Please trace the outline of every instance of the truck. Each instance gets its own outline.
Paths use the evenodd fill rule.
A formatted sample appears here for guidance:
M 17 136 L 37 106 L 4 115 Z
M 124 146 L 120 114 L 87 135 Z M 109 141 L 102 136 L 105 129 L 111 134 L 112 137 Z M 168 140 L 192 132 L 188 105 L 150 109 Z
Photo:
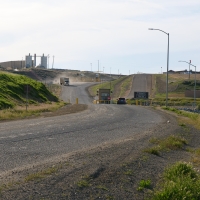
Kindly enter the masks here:
M 60 77 L 60 85 L 69 86 L 69 78 L 64 77 Z

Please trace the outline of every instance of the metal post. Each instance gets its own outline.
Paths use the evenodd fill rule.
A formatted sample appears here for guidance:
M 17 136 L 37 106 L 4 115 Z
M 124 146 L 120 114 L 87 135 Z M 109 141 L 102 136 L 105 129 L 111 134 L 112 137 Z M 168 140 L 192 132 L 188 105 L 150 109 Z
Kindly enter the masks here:
M 195 67 L 195 79 L 194 92 L 194 108 L 196 105 L 196 65 Z
M 168 105 L 168 76 L 169 62 L 169 33 L 166 33 L 165 31 L 158 29 L 149 28 L 149 30 L 157 30 L 162 32 L 168 35 L 168 41 L 167 56 L 167 70 L 166 85 L 166 108 Z
M 192 66 L 195 67 L 195 78 L 194 82 L 195 80 L 194 91 L 194 106 L 196 106 L 196 66 L 192 64 L 191 65 L 191 60 L 190 62 L 184 61 L 180 61 L 178 62 L 183 62 L 187 63 Z
M 167 34 L 168 36 L 168 46 L 167 59 L 167 75 L 166 88 L 166 108 L 168 105 L 168 76 L 169 62 L 169 33 Z
M 191 61 L 190 59 L 189 66 L 189 81 L 190 79 L 190 67 Z

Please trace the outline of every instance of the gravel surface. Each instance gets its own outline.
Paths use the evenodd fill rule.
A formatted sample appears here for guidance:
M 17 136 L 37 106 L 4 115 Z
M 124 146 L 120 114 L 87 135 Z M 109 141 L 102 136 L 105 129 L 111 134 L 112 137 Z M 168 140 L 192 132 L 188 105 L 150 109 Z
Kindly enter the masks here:
M 191 161 L 191 154 L 184 149 L 188 147 L 192 148 L 199 147 L 199 131 L 192 128 L 179 126 L 175 117 L 160 111 L 149 108 L 146 109 L 138 106 L 100 105 L 91 106 L 87 110 L 77 114 L 66 115 L 41 119 L 35 119 L 31 121 L 15 122 L 6 124 L 0 129 L 1 135 L 0 141 L 1 149 L 1 174 L 0 179 L 1 185 L 5 184 L 0 195 L 1 199 L 87 199 L 143 199 L 148 196 L 159 180 L 164 168 L 170 164 L 180 160 L 187 161 Z M 163 152 L 160 156 L 144 153 L 144 149 L 151 146 L 149 139 L 153 137 L 165 137 L 172 135 L 183 135 L 190 143 L 183 149 L 175 151 Z M 152 183 L 152 188 L 141 191 L 137 191 L 139 181 L 143 179 L 150 179 Z M 24 136 L 20 135 L 14 136 L 20 130 L 25 133 L 28 126 L 30 132 L 31 126 L 35 127 L 36 133 L 31 135 L 26 133 Z M 7 131 L 11 125 L 16 127 L 14 132 Z M 36 131 L 40 131 L 42 126 L 44 127 L 40 134 Z M 6 136 L 7 134 L 8 138 L 1 138 Z

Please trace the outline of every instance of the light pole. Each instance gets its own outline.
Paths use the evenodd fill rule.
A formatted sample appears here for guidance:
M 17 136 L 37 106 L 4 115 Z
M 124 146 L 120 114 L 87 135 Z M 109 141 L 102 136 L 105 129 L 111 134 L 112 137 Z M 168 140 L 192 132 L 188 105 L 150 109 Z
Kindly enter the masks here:
M 189 81 L 190 79 L 190 67 L 191 61 L 190 59 L 189 66 Z
M 91 65 L 91 73 L 92 71 L 92 63 L 90 63 Z
M 195 79 L 194 92 L 194 106 L 196 106 L 196 66 L 192 64 L 191 65 L 191 60 L 190 63 L 186 61 L 178 61 L 180 62 L 184 62 L 189 64 L 190 67 L 190 65 L 194 67 L 195 67 Z
M 164 31 L 159 29 L 149 28 L 149 30 L 157 30 L 162 32 L 166 34 L 167 34 L 168 38 L 168 42 L 167 55 L 167 70 L 166 85 L 166 108 L 168 105 L 168 76 L 169 62 L 169 33 L 168 33 Z

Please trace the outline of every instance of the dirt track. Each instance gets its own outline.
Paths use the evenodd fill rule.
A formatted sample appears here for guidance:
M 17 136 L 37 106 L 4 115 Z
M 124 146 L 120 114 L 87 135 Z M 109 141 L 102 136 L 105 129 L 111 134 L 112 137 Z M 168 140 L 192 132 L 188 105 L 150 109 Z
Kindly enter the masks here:
M 187 127 L 187 128 L 179 126 L 175 117 L 162 112 L 162 114 L 166 120 L 157 127 L 127 140 L 119 141 L 113 144 L 109 144 L 102 146 L 98 146 L 88 151 L 80 152 L 60 158 L 55 161 L 52 161 L 41 166 L 34 167 L 21 171 L 12 172 L 9 176 L 1 177 L 1 183 L 9 183 L 8 189 L 3 189 L 1 193 L 1 199 L 75 199 L 73 200 L 82 199 L 144 199 L 152 190 L 156 185 L 164 168 L 168 165 L 177 161 L 190 161 L 192 155 L 183 149 L 178 151 L 162 152 L 161 156 L 157 156 L 143 152 L 144 149 L 150 146 L 149 139 L 153 137 L 166 137 L 173 134 L 183 136 L 188 139 L 190 148 L 198 147 L 200 141 L 199 132 L 191 127 Z M 137 191 L 139 182 L 142 179 L 150 179 L 152 188 L 141 191 Z M 25 180 L 28 176 L 32 175 L 32 180 L 26 181 Z M 166 123 L 169 119 L 170 123 Z

